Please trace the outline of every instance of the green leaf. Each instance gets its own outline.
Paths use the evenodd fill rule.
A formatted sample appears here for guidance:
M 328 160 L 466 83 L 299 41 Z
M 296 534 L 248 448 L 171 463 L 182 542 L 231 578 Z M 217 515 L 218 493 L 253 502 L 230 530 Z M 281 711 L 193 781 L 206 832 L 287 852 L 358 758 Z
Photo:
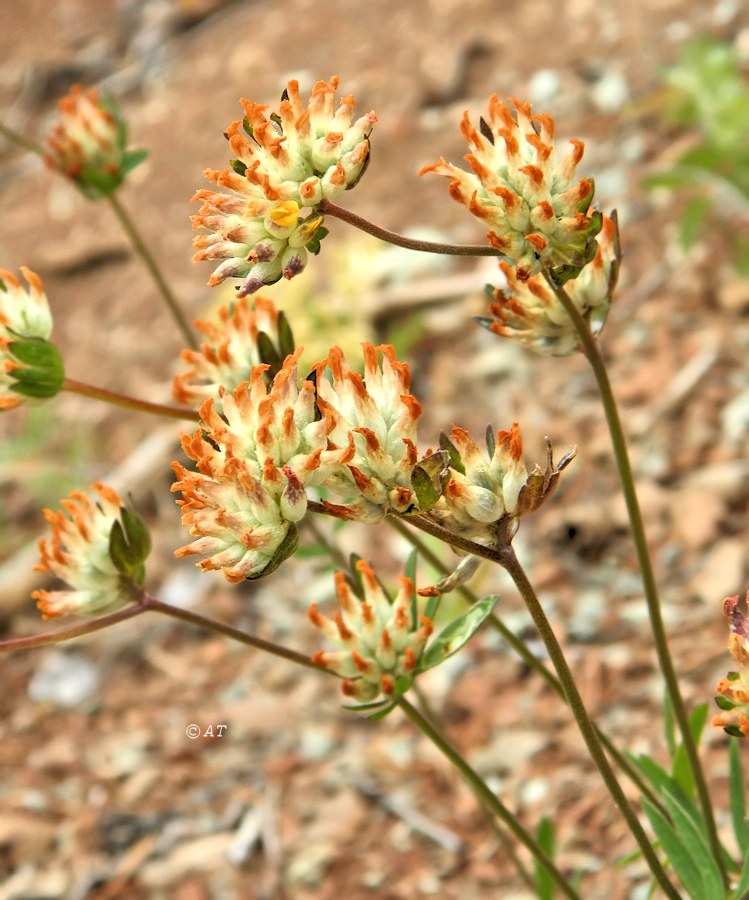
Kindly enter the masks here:
M 555 827 L 552 819 L 545 816 L 540 820 L 536 833 L 536 839 L 539 846 L 552 862 L 555 854 Z M 554 880 L 546 869 L 536 860 L 535 869 L 536 889 L 538 900 L 553 900 L 555 889 Z
M 749 853 L 748 851 L 743 860 L 743 867 L 740 879 L 738 884 L 734 890 L 734 900 L 746 900 L 747 895 L 749 895 Z
M 698 868 L 683 844 L 680 837 L 667 821 L 647 799 L 642 798 L 641 802 L 646 815 L 670 862 L 684 887 L 695 900 L 706 900 L 709 895 L 702 893 L 703 882 Z M 723 893 L 719 893 L 716 897 L 721 897 Z
M 695 792 L 694 780 L 690 762 L 683 742 L 674 754 L 672 766 L 672 776 L 688 797 L 693 797 Z M 689 723 L 694 742 L 698 746 L 707 721 L 708 711 L 708 703 L 703 703 L 696 707 L 690 716 Z
M 674 795 L 667 791 L 663 798 L 673 822 L 675 832 L 678 837 L 681 849 L 697 867 L 702 887 L 696 895 L 700 898 L 721 898 L 725 894 L 721 872 L 711 853 L 708 840 L 704 832 L 704 826 L 701 821 L 697 824 Z
M 731 815 L 735 837 L 740 853 L 745 857 L 749 852 L 749 826 L 746 820 L 745 787 L 741 755 L 741 745 L 736 741 L 731 741 L 729 745 L 729 795 Z
M 491 613 L 498 599 L 498 595 L 490 595 L 477 602 L 461 616 L 449 624 L 426 649 L 419 662 L 418 671 L 421 672 L 438 665 L 461 649 L 471 638 Z
M 110 531 L 109 542 L 109 556 L 115 566 L 120 573 L 129 577 L 133 576 L 142 565 L 149 554 L 151 549 L 151 540 L 149 531 L 141 519 L 130 509 L 123 507 L 120 511 L 120 520 L 115 521 Z
M 241 176 L 245 175 L 247 169 L 247 165 L 239 159 L 232 159 L 230 162 L 230 166 L 233 171 Z
M 442 432 L 439 439 L 439 445 L 442 450 L 447 452 L 449 456 L 450 467 L 459 473 L 465 476 L 465 467 L 459 452 L 455 446 L 446 434 Z
M 425 512 L 432 508 L 439 499 L 441 495 L 441 490 L 435 486 L 433 480 L 420 464 L 416 464 L 413 469 L 411 475 L 411 485 L 417 500 L 419 512 Z
M 405 577 L 410 579 L 415 588 L 416 581 L 418 553 L 415 547 L 409 554 L 404 567 L 404 573 Z M 415 628 L 418 621 L 418 596 L 414 588 L 411 600 L 411 618 L 412 626 Z
M 281 369 L 283 364 L 283 359 L 274 345 L 270 337 L 264 332 L 259 332 L 257 336 L 256 343 L 259 357 L 262 363 L 266 364 L 270 367 L 266 374 L 269 384 Z
M 144 149 L 126 151 L 123 155 L 120 170 L 122 176 L 125 176 L 143 162 L 148 156 L 148 151 Z
M 679 224 L 678 240 L 682 248 L 687 251 L 695 245 L 705 228 L 708 215 L 713 202 L 707 197 L 695 197 L 689 201 L 682 214 Z
M 281 311 L 278 316 L 277 324 L 279 341 L 279 348 L 282 356 L 287 356 L 293 354 L 295 347 L 295 343 L 292 330 L 285 313 Z

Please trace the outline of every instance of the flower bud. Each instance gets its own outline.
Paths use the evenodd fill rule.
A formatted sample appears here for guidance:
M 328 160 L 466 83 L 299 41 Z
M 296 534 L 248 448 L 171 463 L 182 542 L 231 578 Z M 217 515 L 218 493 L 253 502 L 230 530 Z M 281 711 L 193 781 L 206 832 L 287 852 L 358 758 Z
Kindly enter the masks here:
M 146 158 L 146 151 L 132 151 L 127 149 L 127 128 L 111 98 L 101 99 L 95 90 L 84 91 L 79 85 L 74 85 L 67 96 L 58 101 L 61 112 L 61 121 L 52 129 L 47 138 L 48 150 L 44 157 L 49 167 L 60 171 L 76 182 L 90 199 L 111 195 L 121 184 L 128 173 Z
M 722 712 L 713 717 L 712 724 L 717 727 L 723 727 L 725 731 L 733 736 L 742 737 L 749 735 L 749 621 L 739 605 L 738 595 L 724 600 L 723 611 L 729 623 L 729 651 L 738 664 L 739 671 L 730 672 L 718 682 L 716 689 L 719 695 L 715 699 Z M 744 604 L 749 611 L 749 591 Z

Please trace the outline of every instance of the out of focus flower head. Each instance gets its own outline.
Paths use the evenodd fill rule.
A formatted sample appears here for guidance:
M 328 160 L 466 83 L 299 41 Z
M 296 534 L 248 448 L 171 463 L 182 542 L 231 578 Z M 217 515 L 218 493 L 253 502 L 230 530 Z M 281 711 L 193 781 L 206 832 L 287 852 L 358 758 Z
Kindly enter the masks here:
M 201 427 L 192 435 L 183 435 L 183 448 L 187 456 L 197 462 L 197 471 L 190 471 L 175 461 L 174 468 L 178 479 L 171 489 L 182 493 L 182 520 L 196 540 L 177 551 L 178 556 L 198 554 L 208 557 L 198 564 L 205 570 L 222 570 L 228 581 L 236 582 L 269 574 L 298 546 L 296 524 L 307 511 L 306 487 L 322 485 L 340 463 L 341 451 L 328 450 L 328 436 L 333 426 L 329 417 L 320 417 L 316 408 L 314 384 L 307 380 L 299 384 L 297 365 L 300 350 L 288 358 L 269 386 L 266 379 L 269 365 L 253 366 L 249 379 L 230 392 L 221 387 L 219 400 L 207 399 L 200 408 Z
M 507 287 L 489 288 L 491 300 L 487 317 L 477 318 L 478 323 L 497 335 L 514 339 L 535 352 L 544 355 L 564 356 L 575 352 L 579 345 L 579 338 L 572 321 L 552 288 L 541 275 L 535 275 L 523 280 L 518 277 L 518 270 L 503 260 L 499 263 Z M 589 325 L 594 334 L 600 331 L 607 316 L 619 269 L 619 249 L 616 219 L 604 215 L 602 229 L 595 240 L 596 253 L 592 261 L 582 269 L 576 277 L 566 282 L 563 287 L 582 317 Z
M 150 536 L 146 527 L 138 516 L 122 502 L 114 489 L 98 482 L 91 486 L 96 495 L 95 501 L 83 492 L 74 492 L 62 503 L 63 511 L 44 510 L 45 517 L 52 529 L 52 539 L 40 541 L 41 561 L 36 570 L 50 572 L 68 584 L 69 590 L 38 590 L 32 594 L 45 619 L 66 615 L 93 616 L 114 611 L 137 599 L 145 576 L 144 564 L 151 548 Z
M 194 261 L 209 260 L 219 262 L 208 282 L 212 287 L 231 277 L 244 279 L 238 290 L 239 297 L 254 293 L 264 285 L 299 274 L 305 267 L 309 253 L 318 253 L 321 240 L 327 232 L 316 209 L 324 199 L 333 199 L 356 184 L 362 175 L 369 159 L 369 136 L 377 120 L 373 112 L 354 120 L 354 97 L 345 95 L 336 109 L 336 96 L 339 80 L 335 75 L 329 82 L 319 81 L 314 85 L 307 108 L 302 101 L 297 80 L 290 81 L 277 111 L 268 116 L 266 106 L 243 99 L 244 118 L 231 123 L 226 133 L 235 156 L 229 169 L 220 170 L 205 169 L 204 175 L 220 190 L 199 189 L 192 199 L 203 202 L 198 215 L 192 217 L 193 227 L 204 232 L 194 238 Z
M 402 692 L 416 674 L 422 652 L 433 630 L 433 624 L 427 616 L 414 614 L 417 602 L 424 605 L 420 598 L 416 599 L 414 585 L 410 578 L 402 577 L 397 597 L 391 601 L 378 581 L 374 571 L 367 562 L 361 560 L 356 564 L 364 599 L 357 598 L 341 572 L 336 574 L 336 592 L 339 608 L 332 619 L 321 613 L 314 603 L 308 613 L 310 620 L 338 649 L 333 652 L 319 651 L 313 658 L 313 662 L 344 678 L 341 688 L 344 695 L 361 703 L 368 703 L 379 698 L 393 698 L 397 691 Z
M 475 128 L 466 111 L 460 127 L 471 151 L 465 158 L 473 172 L 467 172 L 442 158 L 436 163 L 422 168 L 421 173 L 431 172 L 451 178 L 450 194 L 488 227 L 487 239 L 517 270 L 520 282 L 540 273 L 545 265 L 559 284 L 576 275 L 594 257 L 596 250 L 594 239 L 601 227 L 601 213 L 589 209 L 595 192 L 593 181 L 576 175 L 584 150 L 583 141 L 572 140 L 572 149 L 563 159 L 558 160 L 554 142 L 554 122 L 548 114 L 533 115 L 530 104 L 511 99 L 508 106 L 495 95 L 490 98 L 488 116 L 480 119 L 479 128 Z
M 24 287 L 18 278 L 9 271 L 0 268 L 0 410 L 13 408 L 28 398 L 48 399 L 58 393 L 64 381 L 64 366 L 59 352 L 48 340 L 52 330 L 52 317 L 42 282 L 38 275 L 26 267 L 20 267 L 28 287 Z
M 567 454 L 555 465 L 552 458 L 551 447 L 548 443 L 546 467 L 542 470 L 537 464 L 529 475 L 522 458 L 522 441 L 519 426 L 515 422 L 509 430 L 500 430 L 495 435 L 487 429 L 488 454 L 484 453 L 469 434 L 461 428 L 454 425 L 450 436 L 442 435 L 440 444 L 450 457 L 450 478 L 441 497 L 428 513 L 429 517 L 449 531 L 481 543 L 492 544 L 496 539 L 496 529 L 501 523 L 510 539 L 514 535 L 519 518 L 538 509 L 555 489 L 561 472 L 575 456 L 574 450 Z
M 44 157 L 48 166 L 61 172 L 73 180 L 91 200 L 110 195 L 123 183 L 127 174 L 145 159 L 147 151 L 127 149 L 127 126 L 110 97 L 100 97 L 95 89 L 84 90 L 80 85 L 74 85 L 66 96 L 58 101 L 61 115 L 58 123 L 54 125 L 47 137 L 47 150 Z
M 199 350 L 185 349 L 180 355 L 187 368 L 174 377 L 173 394 L 175 400 L 193 406 L 201 404 L 206 398 L 218 399 L 221 387 L 230 392 L 248 378 L 253 366 L 266 363 L 270 366 L 271 377 L 280 369 L 285 357 L 294 351 L 293 336 L 283 313 L 278 311 L 272 301 L 264 297 L 256 296 L 253 303 L 246 297 L 219 309 L 217 323 L 198 321 L 196 325 L 206 338 Z
M 713 717 L 712 724 L 723 728 L 731 735 L 741 737 L 749 735 L 749 620 L 740 605 L 738 595 L 725 599 L 723 606 L 723 611 L 729 623 L 729 651 L 738 665 L 738 671 L 730 672 L 718 682 L 716 689 L 719 695 L 715 699 L 722 712 Z M 749 611 L 749 591 L 744 606 Z

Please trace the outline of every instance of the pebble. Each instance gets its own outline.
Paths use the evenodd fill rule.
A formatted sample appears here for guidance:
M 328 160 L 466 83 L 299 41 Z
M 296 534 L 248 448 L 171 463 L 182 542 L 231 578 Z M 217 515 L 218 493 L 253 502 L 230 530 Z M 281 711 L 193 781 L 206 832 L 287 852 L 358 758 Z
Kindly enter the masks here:
M 28 686 L 28 695 L 31 700 L 39 703 L 49 702 L 59 706 L 70 707 L 75 706 L 95 693 L 99 685 L 100 675 L 98 667 L 92 662 L 80 654 L 58 651 L 54 651 L 45 657 L 31 679 Z

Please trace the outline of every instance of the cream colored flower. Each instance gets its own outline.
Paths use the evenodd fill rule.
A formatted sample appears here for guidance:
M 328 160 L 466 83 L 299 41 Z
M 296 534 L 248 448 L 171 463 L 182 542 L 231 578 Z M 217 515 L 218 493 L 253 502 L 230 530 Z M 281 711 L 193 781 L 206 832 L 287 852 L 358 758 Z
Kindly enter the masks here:
M 408 578 L 400 577 L 400 590 L 393 601 L 386 595 L 369 563 L 362 560 L 355 565 L 360 575 L 365 599 L 359 600 L 352 592 L 342 572 L 336 574 L 336 593 L 340 610 L 331 619 L 319 612 L 316 604 L 311 605 L 308 615 L 311 621 L 339 649 L 334 652 L 318 652 L 313 658 L 314 663 L 344 677 L 341 689 L 344 695 L 362 703 L 368 703 L 382 697 L 391 698 L 395 695 L 401 679 L 408 681 L 415 676 L 422 652 L 433 630 L 432 621 L 423 615 L 414 616 L 415 603 L 423 605 L 423 600 L 415 597 L 413 582 Z
M 219 261 L 208 283 L 214 287 L 230 277 L 244 278 L 237 295 L 242 298 L 283 277 L 292 278 L 305 267 L 309 251 L 316 254 L 326 231 L 316 210 L 324 199 L 333 199 L 357 183 L 369 158 L 369 135 L 377 120 L 373 112 L 354 120 L 354 97 L 343 96 L 337 109 L 335 103 L 339 79 L 334 76 L 329 82 L 319 81 L 313 88 L 308 107 L 303 106 L 297 81 L 290 81 L 276 113 L 267 116 L 267 107 L 242 99 L 244 118 L 233 122 L 226 131 L 235 158 L 227 170 L 206 170 L 203 174 L 221 190 L 200 189 L 192 199 L 203 202 L 198 215 L 192 217 L 193 228 L 207 232 L 194 237 L 195 260 Z
M 565 356 L 576 351 L 579 345 L 579 338 L 572 321 L 552 289 L 540 274 L 522 281 L 513 267 L 502 260 L 500 265 L 507 287 L 495 289 L 488 316 L 477 320 L 482 326 L 499 335 L 516 339 L 525 346 L 542 355 Z M 576 277 L 566 282 L 564 289 L 594 333 L 600 331 L 606 319 L 618 273 L 618 234 L 615 221 L 604 215 L 602 229 L 596 239 L 596 256 Z
M 181 357 L 189 368 L 174 377 L 173 396 L 179 402 L 191 405 L 198 405 L 208 398 L 218 399 L 221 386 L 230 392 L 248 378 L 253 366 L 264 363 L 257 345 L 261 333 L 267 336 L 274 347 L 279 343 L 279 314 L 273 302 L 266 298 L 256 296 L 252 305 L 247 297 L 219 310 L 219 323 L 196 322 L 196 326 L 207 337 L 198 351 L 188 349 L 182 350 Z
M 342 460 L 345 464 L 324 485 L 345 500 L 345 507 L 337 507 L 340 515 L 372 522 L 380 520 L 390 511 L 405 513 L 417 510 L 417 500 L 412 481 L 413 471 L 418 462 L 416 425 L 421 412 L 421 405 L 410 392 L 410 371 L 407 364 L 399 362 L 391 345 L 374 346 L 364 342 L 364 375 L 354 371 L 338 347 L 334 347 L 317 367 L 317 401 L 319 409 L 334 423 L 329 438 L 333 446 L 344 449 Z
M 498 431 L 492 438 L 487 456 L 464 429 L 454 426 L 449 438 L 443 435 L 441 443 L 447 450 L 451 459 L 450 479 L 438 501 L 428 513 L 428 517 L 453 533 L 487 544 L 495 543 L 497 526 L 502 522 L 507 528 L 507 536 L 512 537 L 520 517 L 536 510 L 554 490 L 560 474 L 574 456 L 574 450 L 554 465 L 549 444 L 545 471 L 537 465 L 529 475 L 522 458 L 522 439 L 517 423 L 513 423 L 511 429 Z
M 231 392 L 220 389 L 220 415 L 212 398 L 205 401 L 199 410 L 203 426 L 191 436 L 183 435 L 183 450 L 197 465 L 198 472 L 189 471 L 177 462 L 173 464 L 178 480 L 171 490 L 182 492 L 182 520 L 196 540 L 177 551 L 177 555 L 201 554 L 209 557 L 198 564 L 205 570 L 221 569 L 228 580 L 234 582 L 269 574 L 296 549 L 296 524 L 308 509 L 305 487 L 322 485 L 339 464 L 342 453 L 327 449 L 332 421 L 317 414 L 314 385 L 309 380 L 299 384 L 297 368 L 298 352 L 287 359 L 269 388 L 265 381 L 268 365 L 253 366 L 248 380 Z
M 52 317 L 41 279 L 30 269 L 21 266 L 21 271 L 29 287 L 24 287 L 16 276 L 0 268 L 0 410 L 12 408 L 23 402 L 26 396 L 51 396 L 58 391 L 63 379 L 62 364 L 58 353 L 47 340 L 52 332 Z M 32 348 L 32 358 L 24 351 L 24 347 Z M 47 370 L 47 377 L 40 378 L 42 369 Z M 24 380 L 28 376 L 30 380 L 28 388 Z
M 41 562 L 35 569 L 52 573 L 70 586 L 70 590 L 49 591 L 37 590 L 32 594 L 45 619 L 66 615 L 93 616 L 114 611 L 137 599 L 139 586 L 143 579 L 143 563 L 150 549 L 150 540 L 144 526 L 134 514 L 124 508 L 117 492 L 101 483 L 96 483 L 91 486 L 98 499 L 92 500 L 84 492 L 73 492 L 62 504 L 64 511 L 43 510 L 45 517 L 52 528 L 52 539 L 40 541 Z M 117 540 L 112 531 L 117 531 L 123 540 Z
M 585 150 L 583 142 L 573 139 L 571 152 L 560 161 L 555 151 L 553 119 L 547 115 L 533 115 L 529 104 L 511 100 L 512 109 L 494 96 L 490 97 L 488 118 L 480 120 L 479 130 L 473 126 L 466 111 L 460 128 L 472 152 L 465 157 L 471 168 L 472 174 L 442 159 L 419 173 L 433 172 L 451 179 L 450 194 L 488 227 L 487 241 L 517 267 L 517 277 L 522 280 L 539 273 L 545 264 L 561 282 L 574 275 L 596 254 L 592 241 L 601 226 L 600 214 L 589 210 L 594 194 L 593 181 L 577 177 L 577 168 Z

